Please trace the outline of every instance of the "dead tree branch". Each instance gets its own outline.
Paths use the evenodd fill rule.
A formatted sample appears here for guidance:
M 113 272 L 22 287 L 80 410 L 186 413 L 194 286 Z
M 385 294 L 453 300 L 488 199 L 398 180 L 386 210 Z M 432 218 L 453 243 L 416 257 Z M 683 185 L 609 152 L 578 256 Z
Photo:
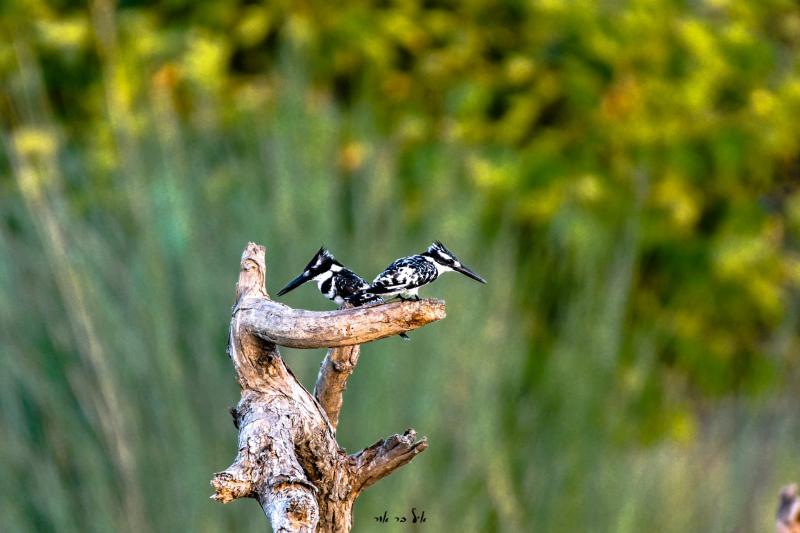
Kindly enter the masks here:
M 347 346 L 362 344 L 412 330 L 445 316 L 443 300 L 422 300 L 418 302 L 400 302 L 323 312 L 294 309 L 259 295 L 255 298 L 247 297 L 240 301 L 239 309 L 243 326 L 250 333 L 276 345 L 294 348 L 321 348 Z
M 337 428 L 339 416 L 343 400 L 343 394 L 346 389 L 347 380 L 357 365 L 360 353 L 360 344 L 329 349 L 321 365 L 314 392 L 315 397 L 325 411 L 334 430 Z
M 243 253 L 230 328 L 228 349 L 241 389 L 241 399 L 232 413 L 238 431 L 238 453 L 232 465 L 212 478 L 213 499 L 226 503 L 245 496 L 257 499 L 276 532 L 346 532 L 352 528 L 352 506 L 363 489 L 410 461 L 427 447 L 425 439 L 417 440 L 413 429 L 387 438 L 349 457 L 335 440 L 335 429 L 347 380 L 357 362 L 361 344 L 415 329 L 445 316 L 444 302 L 432 300 L 397 303 L 327 312 L 296 310 L 270 300 L 265 288 L 266 270 L 264 248 L 250 242 Z M 297 380 L 284 363 L 278 350 L 278 345 L 300 348 L 331 347 L 321 369 L 314 398 Z
M 409 429 L 402 435 L 394 435 L 386 439 L 381 440 L 350 458 L 354 470 L 358 473 L 356 483 L 358 490 L 362 490 L 389 474 L 396 469 L 411 461 L 415 456 L 425 450 L 428 445 L 424 437 L 421 441 L 416 441 L 416 433 L 413 429 Z

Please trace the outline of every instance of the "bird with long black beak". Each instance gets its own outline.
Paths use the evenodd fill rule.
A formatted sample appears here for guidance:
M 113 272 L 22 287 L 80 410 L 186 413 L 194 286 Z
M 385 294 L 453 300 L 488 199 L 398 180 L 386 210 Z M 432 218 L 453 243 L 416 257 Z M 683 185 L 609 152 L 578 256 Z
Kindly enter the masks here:
M 441 274 L 452 271 L 459 272 L 470 278 L 485 284 L 486 280 L 461 263 L 459 259 L 439 241 L 436 241 L 423 253 L 397 259 L 375 278 L 372 283 L 364 292 L 385 297 L 398 296 L 403 300 L 410 299 L 419 300 L 418 292 L 419 288 L 434 281 Z
M 306 266 L 301 274 L 292 280 L 282 289 L 278 293 L 279 297 L 309 281 L 314 280 L 323 296 L 333 301 L 340 306 L 346 302 L 356 307 L 365 305 L 382 303 L 385 301 L 381 297 L 365 291 L 370 286 L 365 280 L 343 265 L 323 246 L 318 251 Z M 406 333 L 400 333 L 401 338 L 408 339 Z
M 345 267 L 323 246 L 318 251 L 304 269 L 302 273 L 292 280 L 282 289 L 278 292 L 278 296 L 282 296 L 309 281 L 316 281 L 320 292 L 327 298 L 340 305 L 348 301 L 354 305 L 364 305 L 372 303 L 383 303 L 383 298 L 365 292 L 369 285 L 364 279 Z

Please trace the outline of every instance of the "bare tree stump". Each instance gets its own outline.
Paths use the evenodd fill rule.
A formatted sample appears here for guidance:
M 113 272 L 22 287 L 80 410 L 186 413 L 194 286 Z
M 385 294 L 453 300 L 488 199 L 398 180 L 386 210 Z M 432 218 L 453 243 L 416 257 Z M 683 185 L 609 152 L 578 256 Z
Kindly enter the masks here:
M 800 501 L 798 498 L 798 488 L 797 484 L 792 484 L 782 488 L 780 492 L 778 509 L 776 515 L 776 533 L 800 533 Z
M 264 247 L 249 242 L 243 254 L 230 327 L 228 351 L 241 388 L 241 398 L 236 408 L 231 410 L 238 432 L 238 453 L 232 465 L 211 479 L 215 492 L 210 498 L 226 503 L 245 496 L 257 499 L 276 532 L 346 532 L 351 529 L 353 504 L 362 490 L 410 461 L 428 447 L 425 438 L 417 440 L 414 430 L 388 437 L 350 456 L 336 443 L 335 432 L 347 379 L 357 364 L 361 344 L 412 330 L 445 317 L 444 302 L 436 300 L 394 303 L 326 312 L 297 310 L 270 300 L 265 288 L 266 268 Z M 331 347 L 323 362 L 313 397 L 285 365 L 278 351 L 277 345 L 299 348 Z

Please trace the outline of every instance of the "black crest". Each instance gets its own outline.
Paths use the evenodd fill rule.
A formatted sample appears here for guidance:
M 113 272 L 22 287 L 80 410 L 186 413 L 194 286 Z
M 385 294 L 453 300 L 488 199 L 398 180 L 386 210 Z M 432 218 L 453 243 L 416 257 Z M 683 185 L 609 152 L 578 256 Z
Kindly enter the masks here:
M 425 253 L 436 260 L 440 264 L 451 266 L 459 261 L 457 257 L 449 250 L 445 246 L 441 241 L 436 240 L 430 245 Z
M 328 251 L 323 245 L 312 258 L 303 270 L 316 274 L 328 270 L 332 264 L 341 265 L 329 250 Z

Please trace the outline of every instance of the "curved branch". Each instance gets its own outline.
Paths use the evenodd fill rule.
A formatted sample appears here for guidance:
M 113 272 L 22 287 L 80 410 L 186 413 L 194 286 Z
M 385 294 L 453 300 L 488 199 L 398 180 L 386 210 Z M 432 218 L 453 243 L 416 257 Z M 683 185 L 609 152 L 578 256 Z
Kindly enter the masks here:
M 241 313 L 242 326 L 253 334 L 276 345 L 294 348 L 318 348 L 348 346 L 361 344 L 413 330 L 432 322 L 445 318 L 445 301 L 433 299 L 400 302 L 322 312 L 293 309 L 280 303 L 260 298 L 244 298 L 236 308 Z

